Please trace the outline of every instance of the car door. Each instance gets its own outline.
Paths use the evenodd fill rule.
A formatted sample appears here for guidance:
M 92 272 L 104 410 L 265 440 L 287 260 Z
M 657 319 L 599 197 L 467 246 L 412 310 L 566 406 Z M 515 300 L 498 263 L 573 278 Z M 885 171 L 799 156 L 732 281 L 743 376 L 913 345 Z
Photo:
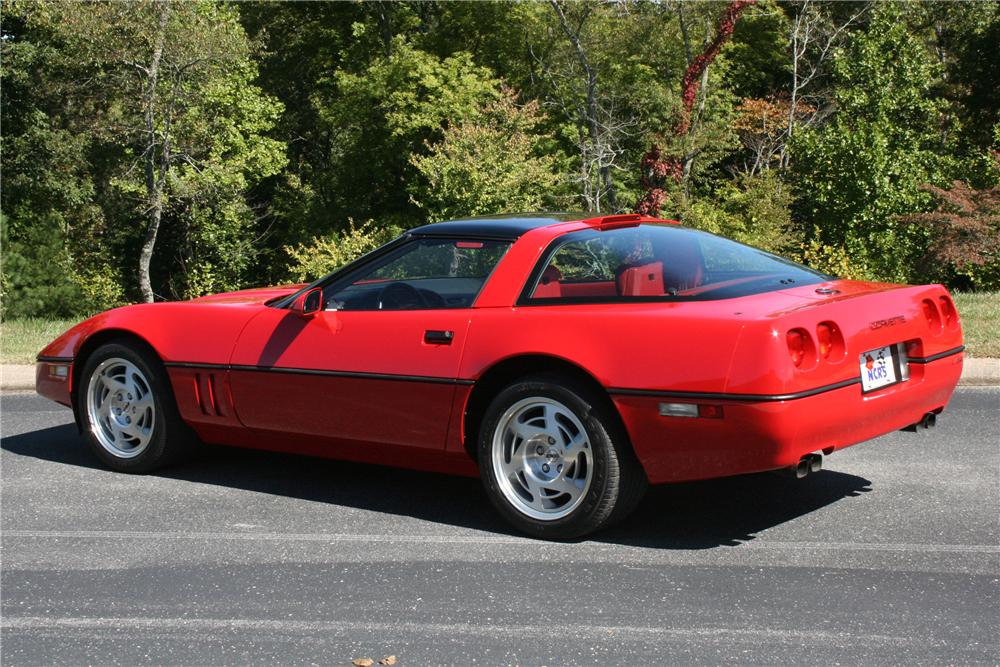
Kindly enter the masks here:
M 326 438 L 344 444 L 378 443 L 419 448 L 442 449 L 445 444 L 458 377 L 463 347 L 468 333 L 472 304 L 489 274 L 509 243 L 460 239 L 416 239 L 367 266 L 363 266 L 323 288 L 325 309 L 308 317 L 285 309 L 271 308 L 252 320 L 241 335 L 231 360 L 230 384 L 237 413 L 244 426 L 257 430 Z

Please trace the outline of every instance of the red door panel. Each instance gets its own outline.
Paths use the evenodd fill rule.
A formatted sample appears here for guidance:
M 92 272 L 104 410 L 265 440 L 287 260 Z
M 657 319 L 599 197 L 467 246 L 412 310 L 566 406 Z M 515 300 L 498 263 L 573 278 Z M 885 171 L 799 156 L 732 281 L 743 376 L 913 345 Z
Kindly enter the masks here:
M 236 411 L 243 424 L 254 429 L 317 436 L 350 443 L 378 443 L 436 449 L 444 449 L 460 360 L 469 324 L 469 310 L 327 311 L 306 319 L 286 310 L 274 309 L 253 319 L 241 335 L 232 358 L 231 384 Z M 424 342 L 427 331 L 452 333 L 450 344 Z

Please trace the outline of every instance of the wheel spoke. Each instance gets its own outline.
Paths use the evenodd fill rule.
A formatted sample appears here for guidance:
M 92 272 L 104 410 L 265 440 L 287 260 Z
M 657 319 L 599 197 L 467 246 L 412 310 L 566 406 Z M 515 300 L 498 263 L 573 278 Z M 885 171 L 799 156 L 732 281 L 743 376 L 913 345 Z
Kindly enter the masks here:
M 550 434 L 558 434 L 559 426 L 556 416 L 558 412 L 557 408 L 547 403 L 544 407 L 543 412 L 546 431 Z
M 543 436 L 547 435 L 546 429 L 541 428 L 524 423 L 517 422 L 511 425 L 511 429 L 517 437 L 523 441 L 527 441 L 539 436 Z
M 508 478 L 518 475 L 516 474 L 522 470 L 522 464 L 518 457 L 512 456 L 510 462 L 503 458 L 500 463 L 504 477 Z
M 525 474 L 524 478 L 528 488 L 528 490 L 532 497 L 530 504 L 535 509 L 542 511 L 546 509 L 543 499 L 545 497 L 542 491 L 544 485 L 542 484 L 530 474 Z
M 97 409 L 98 415 L 105 420 L 109 420 L 111 417 L 111 403 L 107 396 L 103 401 Z
M 124 381 L 107 374 L 102 377 L 103 384 L 108 388 L 110 393 L 121 392 L 128 392 L 128 388 Z
M 142 414 L 149 408 L 153 407 L 152 395 L 148 392 L 138 399 L 132 402 L 133 407 L 135 407 L 137 416 Z
M 117 447 L 123 448 L 128 446 L 126 438 L 127 433 L 126 433 L 121 425 L 114 419 L 110 419 L 108 423 L 109 429 L 112 435 L 112 442 Z
M 137 436 L 135 425 L 134 423 L 128 423 L 124 424 L 117 423 L 115 425 L 122 437 L 127 440 L 127 439 L 136 438 Z
M 124 383 L 130 401 L 133 401 L 139 397 L 140 391 L 134 372 L 127 372 Z
M 561 475 L 553 480 L 544 484 L 544 487 L 562 493 L 568 493 L 572 498 L 576 498 L 582 489 L 582 481 L 578 484 L 577 480 L 571 480 Z

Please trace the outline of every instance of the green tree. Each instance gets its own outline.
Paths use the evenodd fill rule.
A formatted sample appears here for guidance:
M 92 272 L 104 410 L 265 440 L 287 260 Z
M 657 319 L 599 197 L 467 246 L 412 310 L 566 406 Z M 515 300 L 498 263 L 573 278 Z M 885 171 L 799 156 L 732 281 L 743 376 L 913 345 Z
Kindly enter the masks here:
M 92 176 L 101 182 L 91 201 L 117 223 L 103 239 L 89 229 L 82 242 L 100 243 L 102 247 L 78 249 L 77 255 L 102 253 L 131 258 L 142 300 L 153 300 L 155 276 L 178 297 L 237 285 L 244 277 L 252 251 L 254 215 L 243 194 L 252 182 L 278 171 L 284 164 L 282 143 L 266 137 L 282 107 L 253 84 L 256 74 L 252 46 L 240 26 L 235 8 L 208 2 L 158 2 L 19 3 L 17 7 L 26 29 L 26 37 L 39 36 L 45 49 L 58 51 L 58 67 L 51 67 L 47 84 L 62 93 L 62 104 L 51 111 L 50 122 L 71 125 L 85 142 Z M 162 260 L 154 263 L 154 251 L 161 235 L 171 240 Z M 212 277 L 205 279 L 205 267 L 210 263 Z
M 538 210 L 543 208 L 557 181 L 554 158 L 541 153 L 545 137 L 534 133 L 543 120 L 534 101 L 519 108 L 513 91 L 506 89 L 502 98 L 483 108 L 476 116 L 450 125 L 444 130 L 442 139 L 429 146 L 429 154 L 411 156 L 411 162 L 423 178 L 410 185 L 411 201 L 427 212 L 429 220 L 439 220 L 470 215 Z
M 927 239 L 919 228 L 903 224 L 895 217 L 922 209 L 929 202 L 929 195 L 919 189 L 922 184 L 937 180 L 941 166 L 934 150 L 942 103 L 929 95 L 936 69 L 919 39 L 907 31 L 899 5 L 884 3 L 876 6 L 868 31 L 856 33 L 848 48 L 837 54 L 834 64 L 837 110 L 833 120 L 825 126 L 804 130 L 793 141 L 794 166 L 801 214 L 807 229 L 814 228 L 818 244 L 838 248 L 868 277 L 904 281 L 910 277 L 913 260 Z
M 71 230 L 95 211 L 89 205 L 94 195 L 94 184 L 88 152 L 89 139 L 58 114 L 63 102 L 59 87 L 48 85 L 51 71 L 61 68 L 61 54 L 51 45 L 51 35 L 39 30 L 32 35 L 21 7 L 0 4 L 0 63 L 0 111 L 2 176 L 3 182 L 0 194 L 3 264 L 3 311 L 5 317 L 44 316 L 69 317 L 85 311 L 83 291 L 73 278 L 74 255 L 69 251 Z
M 440 139 L 446 123 L 458 123 L 477 116 L 485 104 L 500 97 L 500 83 L 489 70 L 476 65 L 468 53 L 460 52 L 443 59 L 416 48 L 401 36 L 392 40 L 390 55 L 379 55 L 357 72 L 339 70 L 323 83 L 314 100 L 322 127 L 336 138 L 331 143 L 330 165 L 325 190 L 338 193 L 328 214 L 338 220 L 376 218 L 406 227 L 421 223 L 424 217 L 409 200 L 407 186 L 417 176 L 409 157 L 426 152 L 426 143 Z M 355 29 L 364 34 L 365 28 L 360 23 Z

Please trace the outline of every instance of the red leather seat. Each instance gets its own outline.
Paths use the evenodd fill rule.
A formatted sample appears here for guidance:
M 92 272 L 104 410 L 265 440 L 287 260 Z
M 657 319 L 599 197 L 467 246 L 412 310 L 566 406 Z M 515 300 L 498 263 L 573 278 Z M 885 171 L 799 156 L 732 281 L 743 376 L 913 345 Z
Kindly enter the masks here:
M 663 262 L 651 262 L 646 264 L 627 266 L 619 269 L 617 277 L 619 296 L 660 296 L 664 295 Z
M 701 247 L 696 238 L 692 237 L 688 238 L 682 237 L 654 249 L 655 256 L 662 260 L 664 265 L 663 279 L 665 288 L 674 291 L 683 291 L 700 286 L 704 279 L 704 262 Z

